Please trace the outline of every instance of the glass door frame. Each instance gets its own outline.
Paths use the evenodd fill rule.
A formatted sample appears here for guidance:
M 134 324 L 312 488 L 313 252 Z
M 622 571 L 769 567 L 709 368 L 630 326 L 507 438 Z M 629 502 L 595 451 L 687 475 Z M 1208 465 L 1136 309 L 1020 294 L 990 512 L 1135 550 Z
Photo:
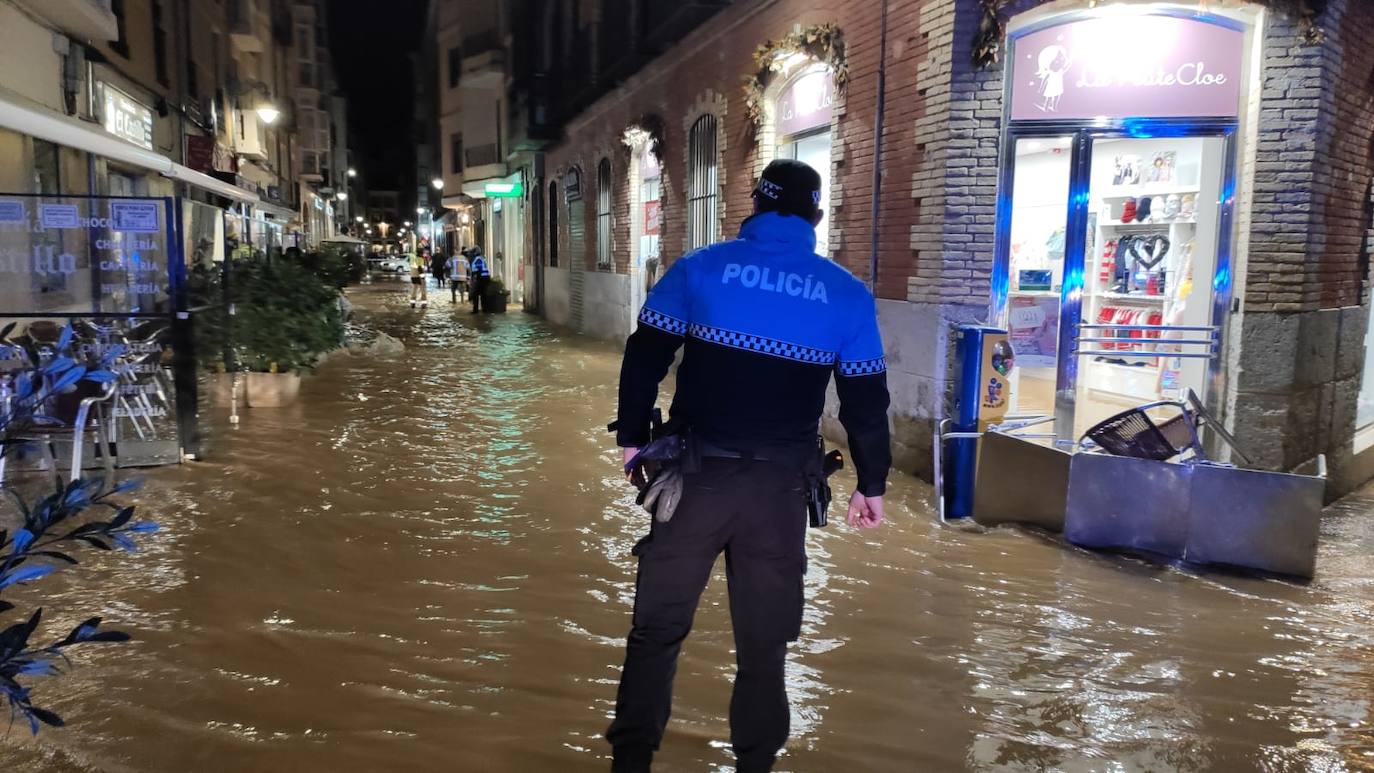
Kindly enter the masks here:
M 1110 119 L 1055 121 L 1006 121 L 1003 125 L 1000 148 L 998 192 L 990 302 L 987 316 L 995 325 L 1006 326 L 1010 285 L 1010 241 L 1017 142 L 1022 139 L 1071 137 L 1070 175 L 1065 217 L 1065 251 L 1061 286 L 1054 410 L 1056 433 L 1061 440 L 1077 440 L 1073 435 L 1078 381 L 1078 337 L 1082 316 L 1093 143 L 1098 139 L 1221 138 L 1223 145 L 1223 164 L 1220 188 L 1216 262 L 1211 282 L 1212 294 L 1211 325 L 1216 328 L 1216 345 L 1208 362 L 1207 388 L 1201 398 L 1214 416 L 1223 416 L 1225 387 L 1224 360 L 1233 288 L 1232 249 L 1237 168 L 1237 119 L 1231 117 L 1204 119 Z

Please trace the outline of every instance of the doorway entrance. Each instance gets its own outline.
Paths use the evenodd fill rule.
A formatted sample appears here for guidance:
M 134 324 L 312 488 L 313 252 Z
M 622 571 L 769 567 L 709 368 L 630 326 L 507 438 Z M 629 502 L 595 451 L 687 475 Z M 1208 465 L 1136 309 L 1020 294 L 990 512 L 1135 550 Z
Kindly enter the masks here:
M 1205 399 L 1212 388 L 1230 288 L 1229 228 L 1231 209 L 1233 124 L 1175 124 L 1161 121 L 1133 126 L 1132 133 L 1087 128 L 1069 132 L 1032 128 L 1011 131 L 1011 159 L 1004 169 L 1004 189 L 1010 190 L 1004 238 L 999 241 L 999 266 L 1006 266 L 997 316 L 1006 324 L 1017 357 L 1012 379 L 1012 411 L 1056 416 L 1060 437 L 1075 438 L 1103 419 L 1142 403 L 1180 398 L 1190 389 Z

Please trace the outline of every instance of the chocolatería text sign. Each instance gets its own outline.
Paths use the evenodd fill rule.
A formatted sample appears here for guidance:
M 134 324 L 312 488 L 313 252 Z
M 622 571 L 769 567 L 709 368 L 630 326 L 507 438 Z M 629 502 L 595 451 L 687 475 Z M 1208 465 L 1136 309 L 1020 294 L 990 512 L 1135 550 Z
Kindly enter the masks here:
M 1014 39 L 1011 69 L 1011 119 L 1016 120 L 1052 120 L 1110 118 L 1227 117 L 1238 115 L 1243 73 L 1244 31 L 1198 18 L 1120 12 L 1083 17 L 1030 32 Z
M 0 311 L 28 314 L 170 314 L 170 266 L 167 199 L 0 195 Z

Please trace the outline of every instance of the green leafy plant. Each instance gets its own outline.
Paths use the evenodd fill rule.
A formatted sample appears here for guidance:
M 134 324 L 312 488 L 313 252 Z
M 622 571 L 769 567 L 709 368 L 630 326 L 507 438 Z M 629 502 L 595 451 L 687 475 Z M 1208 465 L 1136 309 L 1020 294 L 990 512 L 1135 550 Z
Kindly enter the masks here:
M 0 591 L 37 581 L 79 561 L 68 552 L 74 547 L 135 550 L 134 536 L 157 531 L 156 523 L 133 520 L 135 508 L 120 505 L 111 498 L 137 488 L 138 481 L 126 481 L 112 486 L 102 477 L 84 477 L 70 482 L 54 481 L 52 493 L 31 503 L 9 485 L 0 504 L 15 508 L 0 507 L 0 517 L 15 529 L 0 528 Z M 10 337 L 16 326 L 12 322 L 0 331 L 0 347 L 21 354 L 25 366 L 7 374 L 9 399 L 0 404 L 0 458 L 31 445 L 39 429 L 58 421 L 45 413 L 54 399 L 86 382 L 105 386 L 117 379 L 116 367 L 124 347 L 107 346 L 97 353 L 79 343 L 70 325 L 53 344 Z M 60 715 L 34 704 L 32 679 L 59 675 L 71 664 L 66 651 L 71 646 L 128 641 L 128 633 L 101 628 L 101 617 L 87 618 L 61 639 L 46 645 L 33 642 L 44 613 L 41 607 L 0 631 L 0 698 L 8 705 L 12 722 L 22 717 L 35 735 L 42 725 L 63 726 Z M 87 510 L 106 508 L 113 514 L 108 520 L 82 519 Z M 0 600 L 0 618 L 15 610 L 15 604 Z
M 304 266 L 288 260 L 269 263 L 247 262 L 233 266 L 230 290 L 236 312 L 233 317 L 231 333 L 237 361 L 248 370 L 259 372 L 287 372 L 312 368 L 323 354 L 342 345 L 344 331 L 338 301 L 338 289 Z
M 195 317 L 195 347 L 203 367 L 213 370 L 220 361 L 225 342 L 229 342 L 233 362 L 238 368 L 258 372 L 289 372 L 309 369 L 326 353 L 343 345 L 344 326 L 339 307 L 339 290 L 334 281 L 303 259 L 282 258 L 270 262 L 252 259 L 234 259 L 223 271 L 193 274 L 189 285 L 193 303 L 206 309 Z M 231 305 L 235 313 L 231 315 L 222 312 Z

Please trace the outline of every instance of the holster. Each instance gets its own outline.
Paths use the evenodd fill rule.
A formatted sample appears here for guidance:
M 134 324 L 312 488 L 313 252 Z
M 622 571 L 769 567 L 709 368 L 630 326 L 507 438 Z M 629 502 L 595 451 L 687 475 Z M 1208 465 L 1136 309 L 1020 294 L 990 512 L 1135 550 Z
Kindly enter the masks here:
M 832 491 L 828 483 L 828 478 L 844 466 L 843 454 L 838 450 L 825 451 L 823 439 L 818 438 L 817 451 L 805 470 L 806 492 L 809 523 L 812 528 L 822 528 L 828 524 L 828 509 L 833 497 Z

